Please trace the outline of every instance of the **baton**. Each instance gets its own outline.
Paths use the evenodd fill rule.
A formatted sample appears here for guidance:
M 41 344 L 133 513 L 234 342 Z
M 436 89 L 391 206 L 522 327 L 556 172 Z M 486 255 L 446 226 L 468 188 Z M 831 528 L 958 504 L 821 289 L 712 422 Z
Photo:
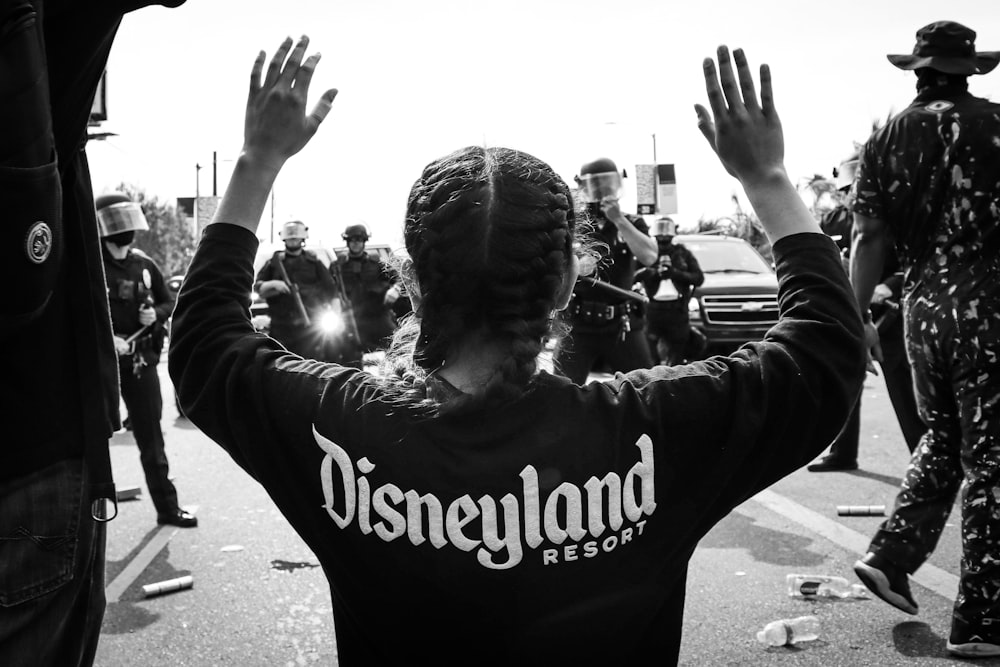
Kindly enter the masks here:
M 311 325 L 311 319 L 305 307 L 300 294 L 298 285 L 290 279 L 288 274 L 283 264 L 284 253 L 278 250 L 272 258 L 277 260 L 276 264 L 283 280 L 289 287 L 292 296 L 301 317 L 303 318 L 306 325 Z
M 625 299 L 644 304 L 648 303 L 647 297 L 634 291 L 620 288 L 610 283 L 586 276 L 580 276 L 577 281 L 603 290 Z
M 155 322 L 150 324 L 144 325 L 142 327 L 124 340 L 127 344 L 131 344 L 138 338 L 148 331 L 152 327 Z

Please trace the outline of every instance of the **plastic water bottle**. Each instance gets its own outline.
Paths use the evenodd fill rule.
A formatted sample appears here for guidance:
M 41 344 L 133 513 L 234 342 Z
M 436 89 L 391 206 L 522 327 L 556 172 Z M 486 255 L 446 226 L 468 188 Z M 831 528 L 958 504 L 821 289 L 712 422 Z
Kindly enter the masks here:
M 817 639 L 819 631 L 819 619 L 815 616 L 804 616 L 796 618 L 772 621 L 765 626 L 763 630 L 757 633 L 757 641 L 770 646 L 784 646 Z
M 837 576 L 810 574 L 789 574 L 786 578 L 789 596 L 804 598 L 829 597 L 846 598 L 850 597 L 867 598 L 868 594 L 865 586 L 861 584 L 851 584 L 847 579 Z

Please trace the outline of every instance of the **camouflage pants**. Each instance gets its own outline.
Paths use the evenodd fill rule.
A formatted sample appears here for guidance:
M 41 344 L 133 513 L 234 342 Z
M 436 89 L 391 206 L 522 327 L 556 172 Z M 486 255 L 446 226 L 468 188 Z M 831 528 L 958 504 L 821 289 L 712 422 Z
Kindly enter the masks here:
M 908 355 L 911 362 L 919 412 L 928 429 L 912 456 L 890 517 L 883 523 L 873 539 L 871 549 L 912 573 L 924 563 L 933 551 L 956 498 L 960 491 L 961 527 L 963 553 L 959 587 L 954 608 L 954 621 L 978 629 L 1000 622 L 1000 428 L 1000 297 L 963 298 L 916 290 L 904 300 Z

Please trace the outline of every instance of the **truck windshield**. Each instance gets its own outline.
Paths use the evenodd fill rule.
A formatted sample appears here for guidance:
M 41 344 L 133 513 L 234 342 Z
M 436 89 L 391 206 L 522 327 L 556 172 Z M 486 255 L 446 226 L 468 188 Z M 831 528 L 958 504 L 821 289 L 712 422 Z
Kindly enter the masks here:
M 750 245 L 742 243 L 716 242 L 684 242 L 684 246 L 692 252 L 704 273 L 723 273 L 727 272 L 760 274 L 773 272 L 771 268 L 767 263 Z

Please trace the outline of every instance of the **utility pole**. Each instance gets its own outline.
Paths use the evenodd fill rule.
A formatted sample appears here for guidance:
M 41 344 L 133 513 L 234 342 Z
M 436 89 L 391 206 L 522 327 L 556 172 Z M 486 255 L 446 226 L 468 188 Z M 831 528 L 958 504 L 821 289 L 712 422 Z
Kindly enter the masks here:
M 212 193 L 213 197 L 217 196 L 217 152 L 213 150 L 213 170 Z
M 194 211 L 195 229 L 197 234 L 199 229 L 198 224 L 198 217 L 200 194 L 200 171 L 201 167 L 200 163 L 196 163 L 196 195 L 194 205 Z

